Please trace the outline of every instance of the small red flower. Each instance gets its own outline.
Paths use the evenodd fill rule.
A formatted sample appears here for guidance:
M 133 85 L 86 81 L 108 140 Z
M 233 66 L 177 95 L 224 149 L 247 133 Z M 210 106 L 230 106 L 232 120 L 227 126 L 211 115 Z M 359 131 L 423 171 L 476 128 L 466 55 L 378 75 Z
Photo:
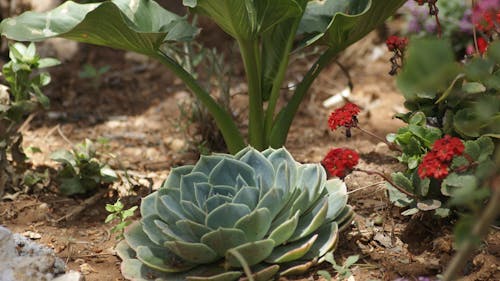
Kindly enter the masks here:
M 480 14 L 478 16 L 476 11 L 475 15 L 476 14 L 473 18 L 473 20 L 477 29 L 485 33 L 488 33 L 495 30 L 497 25 L 500 24 L 500 12 L 498 12 L 491 10 L 486 10 L 488 11 L 484 11 Z
M 441 161 L 435 151 L 431 151 L 425 155 L 422 162 L 418 168 L 418 173 L 421 178 L 432 177 L 438 179 L 444 179 L 448 174 L 448 163 Z
M 445 135 L 442 139 L 436 140 L 432 147 L 432 151 L 436 153 L 437 158 L 441 161 L 448 162 L 452 160 L 454 156 L 462 155 L 464 151 L 465 147 L 461 140 L 459 138 L 448 136 L 450 135 Z
M 447 135 L 440 139 L 435 141 L 430 152 L 427 153 L 423 158 L 422 162 L 418 168 L 418 173 L 421 178 L 432 177 L 438 179 L 442 179 L 447 176 L 449 171 L 448 168 L 454 156 L 458 156 L 463 154 L 465 147 L 461 140 L 458 138 Z
M 353 150 L 345 148 L 336 148 L 330 150 L 321 162 L 324 166 L 331 176 L 336 176 L 340 178 L 344 178 L 358 163 L 359 159 L 359 155 Z
M 418 4 L 420 6 L 424 5 L 426 2 L 426 0 L 415 0 Z
M 478 50 L 480 54 L 484 54 L 487 50 L 488 46 L 488 42 L 482 37 L 478 37 L 476 43 L 477 41 L 477 44 Z
M 347 103 L 342 107 L 337 109 L 331 113 L 328 120 L 328 124 L 332 131 L 337 129 L 338 127 L 342 127 L 351 128 L 357 126 L 357 115 L 360 111 L 359 107 L 355 104 L 351 103 Z
M 390 52 L 391 51 L 395 51 L 397 50 L 404 51 L 404 50 L 408 44 L 408 39 L 405 37 L 400 37 L 393 35 L 386 40 L 386 44 Z

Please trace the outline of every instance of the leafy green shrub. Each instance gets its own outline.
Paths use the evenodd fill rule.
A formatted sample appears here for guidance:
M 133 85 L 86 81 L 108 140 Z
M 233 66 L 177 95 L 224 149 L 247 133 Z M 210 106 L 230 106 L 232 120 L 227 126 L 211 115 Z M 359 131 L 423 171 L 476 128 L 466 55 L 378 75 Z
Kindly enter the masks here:
M 41 88 L 50 83 L 50 75 L 46 72 L 42 72 L 37 70 L 57 65 L 60 62 L 52 58 L 41 58 L 37 55 L 35 45 L 32 43 L 27 46 L 19 43 L 9 45 L 9 55 L 10 61 L 3 65 L 2 70 L 3 76 L 8 87 L 1 85 L 0 92 L 0 195 L 2 195 L 8 180 L 14 178 L 13 169 L 13 165 L 19 170 L 18 173 L 22 172 L 26 157 L 22 147 L 22 135 L 17 131 L 22 123 L 29 114 L 34 112 L 41 106 L 46 109 L 49 105 L 49 99 L 43 94 Z
M 458 135 L 466 139 L 476 138 L 483 135 L 498 138 L 500 134 L 500 93 L 500 40 L 491 43 L 485 56 L 477 56 L 461 64 L 457 63 L 454 58 L 452 49 L 450 44 L 444 40 L 420 39 L 422 40 L 414 40 L 409 49 L 405 67 L 398 78 L 398 84 L 405 98 L 405 105 L 411 112 L 422 111 L 432 121 L 434 125 L 442 129 L 445 134 Z M 422 50 L 432 50 L 432 52 L 422 52 Z
M 405 66 L 398 78 L 398 83 L 405 97 L 405 105 L 410 110 L 409 114 L 398 116 L 409 125 L 401 128 L 394 134 L 389 135 L 388 139 L 401 147 L 403 152 L 399 160 L 407 165 L 408 169 L 403 172 L 394 173 L 392 177 L 394 182 L 416 196 L 412 198 L 390 187 L 390 198 L 397 206 L 410 207 L 402 214 L 409 215 L 422 211 L 434 211 L 437 216 L 449 216 L 449 208 L 454 205 L 472 209 L 489 195 L 489 190 L 483 187 L 484 181 L 488 179 L 496 169 L 492 158 L 499 145 L 500 129 L 500 88 L 498 84 L 500 80 L 500 42 L 493 42 L 484 56 L 477 56 L 461 64 L 455 62 L 453 51 L 450 44 L 443 40 L 431 39 L 413 39 L 409 49 Z M 444 174 L 437 173 L 433 176 L 423 177 L 419 172 L 420 167 L 425 166 L 425 157 L 432 157 L 433 144 L 444 135 L 457 136 L 463 139 L 464 155 L 457 155 L 448 161 L 446 166 L 439 167 L 435 163 L 433 169 L 443 169 Z
M 346 187 L 341 180 L 327 180 L 321 164 L 298 164 L 284 148 L 276 150 L 270 148 L 261 153 L 252 148 L 246 148 L 234 156 L 224 155 L 202 156 L 196 165 L 178 167 L 172 170 L 168 178 L 159 190 L 144 198 L 140 208 L 142 219 L 128 228 L 125 233 L 125 239 L 116 248 L 122 260 L 122 273 L 129 280 L 236 280 L 243 274 L 241 267 L 250 280 L 268 280 L 277 275 L 292 275 L 304 272 L 314 265 L 323 262 L 325 254 L 334 250 L 338 241 L 338 232 L 349 225 L 354 215 L 352 207 L 346 205 L 347 199 Z
M 308 90 L 320 72 L 334 60 L 337 54 L 360 39 L 383 22 L 403 4 L 405 0 L 370 1 L 362 0 L 331 0 L 319 1 L 297 0 L 267 0 L 263 1 L 241 0 L 184 0 L 183 4 L 190 8 L 191 12 L 209 17 L 237 41 L 247 77 L 249 110 L 248 144 L 260 150 L 271 146 L 277 148 L 283 146 L 293 119 Z M 4 20 L 0 25 L 0 32 L 9 38 L 24 41 L 36 41 L 54 37 L 62 37 L 78 41 L 137 52 L 158 60 L 178 76 L 211 113 L 231 153 L 235 153 L 245 147 L 245 141 L 232 117 L 231 111 L 221 106 L 200 84 L 193 75 L 169 54 L 169 50 L 177 43 L 192 40 L 198 31 L 186 21 L 187 17 L 181 17 L 162 8 L 156 2 L 147 0 L 114 0 L 91 4 L 77 4 L 69 0 L 48 13 L 27 12 L 17 17 Z M 295 89 L 292 97 L 283 108 L 277 107 L 291 54 L 312 45 L 324 46 L 318 59 L 305 74 Z
M 57 179 L 59 183 L 59 188 L 60 192 L 66 195 L 85 194 L 93 191 L 103 184 L 114 182 L 117 178 L 117 174 L 108 165 L 103 163 L 98 159 L 94 145 L 90 140 L 86 139 L 85 141 L 74 146 L 74 148 L 70 151 L 64 149 L 56 151 L 51 154 L 51 159 L 62 164 L 62 168 L 58 172 Z

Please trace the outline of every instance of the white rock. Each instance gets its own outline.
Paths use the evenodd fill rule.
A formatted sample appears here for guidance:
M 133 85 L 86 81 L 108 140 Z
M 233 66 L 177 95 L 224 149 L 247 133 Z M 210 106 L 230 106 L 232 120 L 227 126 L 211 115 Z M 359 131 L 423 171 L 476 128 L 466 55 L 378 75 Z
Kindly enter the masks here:
M 75 271 L 70 271 L 70 272 L 56 278 L 51 281 L 84 281 L 85 279 L 83 275 L 79 272 Z
M 171 143 L 170 141 L 169 147 L 172 151 L 177 152 L 181 151 L 185 148 L 186 144 L 186 142 L 182 139 L 173 139 Z
M 52 280 L 54 276 L 65 272 L 65 266 L 63 261 L 55 256 L 54 251 L 47 247 L 37 244 L 29 239 L 19 234 L 13 234 L 6 228 L 0 226 L 0 281 L 41 281 Z

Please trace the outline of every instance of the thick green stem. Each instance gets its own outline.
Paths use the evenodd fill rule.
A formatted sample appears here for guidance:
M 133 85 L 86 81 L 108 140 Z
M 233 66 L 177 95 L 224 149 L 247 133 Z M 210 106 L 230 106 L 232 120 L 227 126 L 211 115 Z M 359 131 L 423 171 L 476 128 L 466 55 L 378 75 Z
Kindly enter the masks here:
M 300 22 L 299 20 L 296 20 L 292 26 L 289 35 L 284 52 L 286 54 L 281 61 L 279 66 L 278 71 L 273 82 L 272 88 L 268 104 L 266 111 L 265 120 L 265 127 L 266 141 L 269 142 L 270 134 L 272 129 L 277 102 L 279 98 L 280 91 L 284 80 L 290 57 L 290 53 L 292 48 L 295 37 L 296 32 Z
M 246 146 L 243 138 L 235 123 L 232 118 L 232 116 L 219 105 L 210 95 L 210 94 L 203 89 L 189 72 L 188 72 L 180 65 L 171 58 L 162 52 L 158 52 L 154 57 L 176 74 L 195 95 L 207 108 L 212 115 L 223 136 L 230 153 L 234 154 Z
M 270 145 L 275 148 L 281 147 L 285 144 L 288 133 L 295 115 L 300 105 L 313 82 L 324 68 L 330 63 L 340 50 L 335 48 L 331 48 L 322 54 L 309 70 L 297 87 L 291 99 L 286 106 L 282 109 L 274 122 L 270 137 Z
M 261 87 L 260 53 L 257 40 L 238 40 L 239 45 L 246 73 L 248 87 L 249 105 L 249 143 L 255 148 L 262 151 L 266 146 L 264 141 L 263 106 Z

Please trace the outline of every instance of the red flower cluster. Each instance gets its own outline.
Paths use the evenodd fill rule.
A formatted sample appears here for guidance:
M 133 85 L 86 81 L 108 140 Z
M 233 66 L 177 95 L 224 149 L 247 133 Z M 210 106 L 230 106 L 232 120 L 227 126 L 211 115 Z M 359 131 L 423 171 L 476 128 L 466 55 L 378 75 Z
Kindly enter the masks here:
M 478 37 L 476 43 L 477 43 L 477 47 L 480 54 L 484 54 L 487 51 L 489 43 L 482 37 Z
M 435 142 L 430 152 L 425 155 L 418 169 L 418 173 L 421 178 L 432 177 L 437 179 L 441 179 L 445 178 L 448 174 L 448 168 L 454 156 L 462 155 L 465 148 L 463 142 L 458 138 L 447 135 L 446 136 L 436 141 Z
M 491 31 L 495 31 L 496 29 L 500 24 L 500 11 L 488 10 L 486 11 L 482 11 L 482 13 L 478 16 L 473 17 L 473 20 L 475 25 L 478 30 L 483 32 L 487 34 L 491 32 Z M 475 13 L 476 15 L 479 13 Z
M 405 37 L 400 37 L 393 35 L 386 40 L 386 44 L 390 52 L 391 51 L 396 51 L 398 50 L 402 52 L 406 49 L 406 47 L 408 44 L 408 39 Z
M 331 113 L 328 120 L 328 124 L 332 131 L 337 129 L 339 127 L 344 127 L 348 128 L 356 127 L 358 122 L 357 118 L 357 114 L 360 112 L 360 108 L 355 104 L 351 103 L 347 103 L 342 107 L 337 109 Z
M 336 148 L 330 150 L 321 162 L 324 166 L 331 176 L 336 176 L 340 178 L 344 178 L 358 163 L 359 159 L 359 155 L 354 151 L 350 149 L 342 148 Z

